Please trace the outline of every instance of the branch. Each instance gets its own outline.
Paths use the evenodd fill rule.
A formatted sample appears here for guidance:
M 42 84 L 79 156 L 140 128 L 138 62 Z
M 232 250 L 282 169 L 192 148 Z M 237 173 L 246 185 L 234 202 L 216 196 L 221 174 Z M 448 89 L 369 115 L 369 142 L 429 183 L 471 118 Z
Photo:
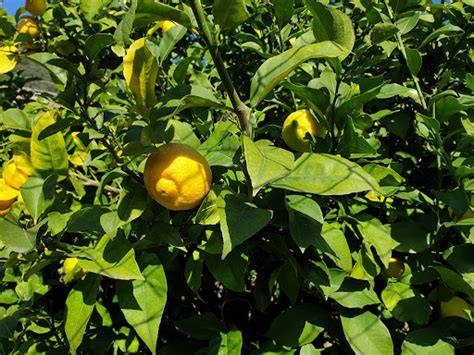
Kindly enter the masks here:
M 233 84 L 220 53 L 217 45 L 210 31 L 201 2 L 201 0 L 190 0 L 190 4 L 202 35 L 210 52 L 217 70 L 231 102 L 239 121 L 241 131 L 250 136 L 251 129 L 249 117 L 249 109 L 241 100 Z

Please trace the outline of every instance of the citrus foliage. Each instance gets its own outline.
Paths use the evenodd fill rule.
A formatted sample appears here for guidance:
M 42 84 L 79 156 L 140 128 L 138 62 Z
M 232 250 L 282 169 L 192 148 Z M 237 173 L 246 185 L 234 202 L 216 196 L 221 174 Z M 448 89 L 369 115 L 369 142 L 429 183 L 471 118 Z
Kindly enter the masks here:
M 296 353 L 417 354 L 421 353 L 472 354 L 474 286 L 473 154 L 474 149 L 473 2 L 468 0 L 433 5 L 430 1 L 202 0 L 99 0 L 30 1 L 14 16 L 0 15 L 1 106 L 2 178 L 0 185 L 0 345 L 1 353 L 136 353 L 183 354 Z M 31 79 L 15 69 L 20 61 L 47 70 L 57 91 L 26 95 L 20 88 Z M 294 112 L 305 112 L 309 128 L 295 137 L 305 152 L 294 151 L 283 123 Z M 163 201 L 161 193 L 185 203 L 178 206 Z

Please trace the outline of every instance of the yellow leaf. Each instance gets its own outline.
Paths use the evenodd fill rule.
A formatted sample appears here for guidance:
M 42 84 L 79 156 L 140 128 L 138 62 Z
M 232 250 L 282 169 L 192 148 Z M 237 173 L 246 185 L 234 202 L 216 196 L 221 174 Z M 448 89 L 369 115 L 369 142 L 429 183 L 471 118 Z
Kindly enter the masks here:
M 54 171 L 60 174 L 66 174 L 68 167 L 68 156 L 66 148 L 66 144 L 63 136 L 60 131 L 41 140 L 39 138 L 41 132 L 56 122 L 54 114 L 50 112 L 45 112 L 33 127 L 30 147 L 31 155 L 31 161 L 34 168 L 39 171 Z
M 9 45 L 0 47 L 0 74 L 4 74 L 14 69 L 18 63 L 19 61 L 18 49 L 14 46 L 7 46 Z
M 124 77 L 136 100 L 138 108 L 143 112 L 143 109 L 148 109 L 154 106 L 157 100 L 155 93 L 155 86 L 158 74 L 158 64 L 156 58 L 151 52 L 146 45 L 145 38 L 141 38 L 133 43 L 128 50 L 123 63 Z

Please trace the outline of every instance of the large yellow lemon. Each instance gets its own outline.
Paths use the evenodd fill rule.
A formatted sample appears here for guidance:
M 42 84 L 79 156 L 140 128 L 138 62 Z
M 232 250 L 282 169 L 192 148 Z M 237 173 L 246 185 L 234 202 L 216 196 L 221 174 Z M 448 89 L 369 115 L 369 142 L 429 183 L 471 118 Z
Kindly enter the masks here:
M 18 196 L 19 192 L 11 187 L 5 183 L 3 179 L 0 179 L 0 216 L 5 216 L 8 212 L 10 207 L 15 201 Z
M 211 187 L 212 179 L 212 173 L 208 163 L 204 157 L 194 149 L 188 145 L 179 143 L 171 143 L 161 146 L 159 152 L 153 154 L 148 158 L 145 166 L 144 175 L 145 186 L 150 196 L 159 203 L 168 209 L 176 211 L 192 209 L 198 205 L 208 193 Z
M 474 313 L 474 306 L 471 305 L 463 299 L 459 297 L 455 296 L 450 299 L 449 301 L 440 303 L 440 311 L 441 317 L 449 317 L 453 316 L 468 319 L 467 315 L 465 314 L 463 310 L 468 310 Z
M 405 270 L 405 267 L 403 261 L 398 258 L 390 258 L 388 268 L 384 270 L 383 274 L 387 277 L 392 278 L 400 278 L 403 274 Z
M 303 109 L 304 110 L 299 110 L 292 113 L 287 117 L 283 124 L 282 135 L 285 142 L 291 149 L 300 152 L 308 152 L 312 149 L 309 141 L 305 139 L 306 133 L 316 137 L 324 137 L 326 133 L 326 129 L 322 125 L 318 124 L 309 110 Z
M 17 27 L 18 32 L 28 34 L 31 38 L 35 38 L 39 35 L 40 29 L 38 23 L 33 19 L 29 17 L 24 17 L 18 22 Z
M 26 0 L 25 7 L 25 8 L 28 12 L 34 16 L 42 16 L 44 13 L 46 9 L 46 1 L 44 0 Z

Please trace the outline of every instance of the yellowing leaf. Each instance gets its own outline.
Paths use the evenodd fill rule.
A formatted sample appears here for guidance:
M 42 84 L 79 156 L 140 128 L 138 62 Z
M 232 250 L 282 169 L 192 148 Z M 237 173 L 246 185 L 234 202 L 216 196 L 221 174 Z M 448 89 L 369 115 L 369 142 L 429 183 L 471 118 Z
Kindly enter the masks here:
M 158 64 L 156 58 L 148 48 L 146 45 L 146 38 L 141 38 L 133 43 L 128 50 L 126 56 L 124 57 L 123 68 L 125 80 L 135 97 L 137 105 L 140 111 L 153 107 L 157 100 L 155 93 L 155 86 L 158 74 Z
M 68 156 L 65 141 L 63 136 L 60 131 L 41 140 L 39 138 L 40 133 L 45 129 L 55 123 L 55 119 L 53 113 L 47 111 L 36 123 L 33 128 L 30 146 L 31 156 L 31 162 L 34 168 L 39 171 L 53 171 L 62 174 L 66 174 L 68 167 Z
M 4 74 L 14 69 L 18 63 L 19 61 L 18 49 L 14 46 L 3 46 L 1 47 L 0 48 L 0 74 Z

